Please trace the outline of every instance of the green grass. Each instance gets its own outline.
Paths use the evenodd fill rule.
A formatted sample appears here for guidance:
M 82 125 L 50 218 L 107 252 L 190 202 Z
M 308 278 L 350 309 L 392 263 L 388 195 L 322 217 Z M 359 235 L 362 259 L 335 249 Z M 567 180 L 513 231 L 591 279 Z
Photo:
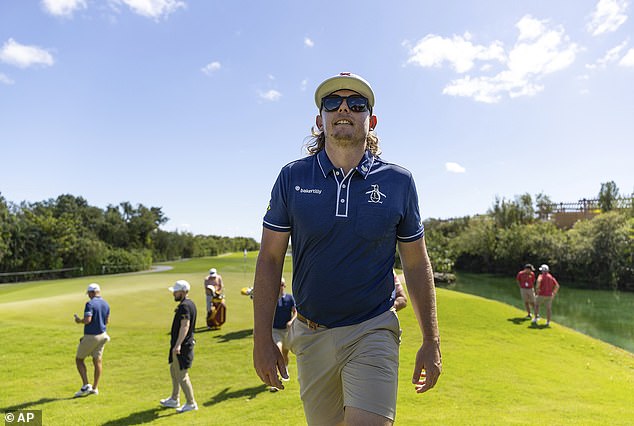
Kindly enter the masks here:
M 0 286 L 0 411 L 23 408 L 43 410 L 44 425 L 103 424 L 107 425 L 156 424 L 230 424 L 296 425 L 305 423 L 296 378 L 296 368 L 291 355 L 291 380 L 283 392 L 269 393 L 252 369 L 252 300 L 240 294 L 240 289 L 251 284 L 256 254 L 250 253 L 246 264 L 241 254 L 173 263 L 174 269 L 167 272 L 95 277 Z M 401 312 L 402 339 L 397 424 L 433 424 L 501 424 L 630 424 L 634 418 L 634 355 L 556 324 L 549 328 L 530 328 L 519 308 L 474 296 L 438 288 L 438 307 L 442 341 L 444 372 L 434 390 L 418 396 L 409 382 L 421 336 L 410 306 Z M 167 362 L 169 331 L 175 304 L 167 288 L 177 279 L 187 279 L 193 286 L 192 297 L 201 313 L 204 309 L 203 277 L 210 267 L 218 268 L 224 279 L 227 296 L 227 322 L 221 330 L 198 333 L 194 364 L 190 372 L 200 411 L 179 415 L 158 406 L 158 400 L 169 395 L 171 385 Z M 76 346 L 83 329 L 72 321 L 72 313 L 80 313 L 86 300 L 85 288 L 91 281 L 98 281 L 113 312 L 109 332 L 112 338 L 104 352 L 104 373 L 100 386 L 100 395 L 77 399 L 70 398 L 81 384 L 73 362 Z M 196 326 L 204 328 L 202 314 Z M 284 272 L 288 282 L 291 272 Z
M 553 301 L 552 319 L 556 322 L 567 326 L 591 336 L 620 347 L 634 353 L 634 293 L 603 290 L 593 290 L 573 288 L 567 282 L 560 282 L 561 287 L 557 297 Z M 466 293 L 479 295 L 489 299 L 497 300 L 522 309 L 524 305 L 522 301 L 514 277 L 486 274 L 458 273 L 456 282 L 442 287 Z M 542 308 L 540 314 L 545 317 L 545 312 Z

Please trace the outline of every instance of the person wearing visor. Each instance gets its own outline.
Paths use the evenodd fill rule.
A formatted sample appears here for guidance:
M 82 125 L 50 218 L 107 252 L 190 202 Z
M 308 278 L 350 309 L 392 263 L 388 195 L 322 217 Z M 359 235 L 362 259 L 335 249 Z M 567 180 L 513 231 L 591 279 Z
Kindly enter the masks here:
M 322 82 L 315 91 L 315 103 L 318 109 L 312 138 L 306 147 L 309 155 L 283 166 L 273 187 L 268 208 L 263 220 L 263 230 L 254 283 L 254 366 L 259 377 L 267 385 L 283 389 L 282 379 L 288 378 L 284 357 L 270 336 L 287 246 L 290 239 L 293 249 L 293 269 L 292 292 L 296 301 L 297 317 L 289 329 L 289 345 L 297 360 L 300 394 L 308 424 L 389 425 L 395 420 L 399 356 L 400 326 L 393 304 L 395 248 L 397 244 L 412 306 L 424 337 L 415 358 L 412 382 L 414 392 L 422 393 L 434 387 L 442 370 L 433 273 L 426 248 L 417 192 L 412 175 L 408 170 L 380 158 L 379 140 L 374 131 L 378 121 L 374 114 L 375 94 L 367 80 L 353 73 L 341 73 Z

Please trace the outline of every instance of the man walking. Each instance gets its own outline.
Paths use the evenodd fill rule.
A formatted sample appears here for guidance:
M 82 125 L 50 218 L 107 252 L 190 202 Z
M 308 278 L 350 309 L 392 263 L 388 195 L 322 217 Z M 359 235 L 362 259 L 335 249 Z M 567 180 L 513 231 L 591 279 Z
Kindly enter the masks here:
M 540 305 L 546 305 L 547 313 L 547 319 L 546 326 L 548 327 L 550 324 L 552 309 L 552 302 L 560 287 L 556 279 L 550 274 L 548 264 L 542 264 L 539 269 L 540 271 L 540 275 L 537 279 L 537 294 L 535 308 L 535 317 L 532 322 L 533 324 L 537 324 L 537 320 L 539 313 Z
M 179 303 L 175 311 L 171 329 L 170 351 L 168 357 L 172 382 L 172 393 L 170 397 L 160 400 L 161 405 L 168 408 L 177 408 L 177 412 L 182 413 L 198 409 L 194 396 L 193 388 L 187 371 L 192 366 L 194 355 L 194 347 L 195 341 L 193 335 L 195 328 L 197 311 L 194 303 L 187 297 L 190 290 L 190 284 L 184 280 L 179 280 L 169 289 L 173 294 L 174 300 Z M 181 387 L 186 397 L 186 403 L 181 407 L 179 396 Z
M 293 249 L 293 294 L 297 303 L 297 317 L 290 329 L 290 345 L 297 358 L 300 392 L 308 424 L 337 424 L 343 422 L 350 425 L 393 424 L 396 406 L 400 326 L 393 305 L 395 247 L 397 242 L 409 295 L 423 335 L 423 341 L 417 354 L 412 380 L 416 393 L 426 392 L 435 385 L 441 372 L 441 359 L 433 274 L 426 248 L 416 189 L 411 173 L 406 169 L 381 159 L 378 137 L 373 133 L 378 119 L 371 113 L 375 103 L 374 93 L 367 80 L 350 73 L 343 73 L 321 82 L 315 93 L 315 103 L 319 110 L 312 141 L 307 147 L 309 156 L 284 166 L 272 190 L 270 203 L 263 222 L 263 231 L 254 284 L 254 367 L 264 384 L 284 389 L 280 377 L 289 378 L 283 356 L 271 338 L 271 330 L 286 251 L 290 237 Z
M 535 298 L 534 287 L 535 279 L 534 268 L 532 264 L 526 264 L 522 270 L 516 275 L 516 280 L 519 286 L 523 302 L 527 311 L 527 319 L 531 319 L 531 307 L 536 317 L 535 306 Z
M 110 308 L 108 304 L 101 296 L 100 286 L 95 283 L 91 283 L 87 289 L 87 294 L 90 299 L 85 305 L 83 318 L 74 313 L 74 319 L 76 323 L 84 325 L 84 335 L 80 340 L 76 354 L 76 365 L 83 384 L 79 391 L 75 392 L 75 397 L 85 396 L 91 394 L 98 395 L 98 386 L 102 372 L 102 357 L 105 344 L 111 339 L 106 332 L 106 327 L 109 322 L 110 312 Z M 87 370 L 84 359 L 91 354 L 94 368 L 94 378 L 92 386 L 88 381 Z

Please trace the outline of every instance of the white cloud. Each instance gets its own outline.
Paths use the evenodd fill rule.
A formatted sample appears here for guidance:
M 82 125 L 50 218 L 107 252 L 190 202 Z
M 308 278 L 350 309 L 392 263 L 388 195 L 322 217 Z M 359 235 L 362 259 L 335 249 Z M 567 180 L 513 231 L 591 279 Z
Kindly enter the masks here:
M 128 6 L 133 12 L 145 17 L 151 18 L 157 20 L 161 18 L 167 18 L 172 13 L 176 11 L 180 8 L 185 8 L 187 4 L 183 1 L 177 0 L 109 0 L 113 3 L 122 3 Z
M 87 6 L 86 0 L 42 0 L 42 5 L 45 11 L 51 15 L 69 17 L 78 9 L 85 9 Z
M 426 36 L 410 49 L 410 56 L 407 63 L 412 63 L 424 67 L 438 67 L 442 66 L 444 62 L 449 62 L 456 72 L 463 73 L 468 71 L 473 68 L 475 60 L 496 60 L 500 62 L 504 62 L 503 47 L 501 42 L 496 41 L 487 46 L 475 45 L 470 41 L 471 37 L 470 33 L 466 33 L 462 36 L 454 35 L 453 38 L 446 38 L 432 34 Z
M 546 21 L 538 21 L 527 15 L 518 22 L 517 26 L 520 31 L 520 36 L 522 31 L 521 26 L 527 22 L 535 21 L 540 24 L 541 31 L 530 38 L 531 42 L 527 42 L 520 38 L 509 54 L 509 61 L 508 66 L 510 71 L 521 76 L 527 76 L 531 74 L 548 74 L 565 68 L 574 62 L 576 54 L 580 49 L 575 43 L 571 43 L 566 35 L 563 27 L 556 27 L 552 29 L 548 29 L 545 25 Z
M 607 65 L 618 60 L 622 52 L 626 47 L 629 41 L 625 40 L 620 44 L 609 50 L 606 53 L 603 57 L 599 59 L 593 64 L 587 64 L 586 68 L 590 69 L 594 69 L 598 68 L 605 69 Z
M 634 67 L 634 48 L 632 48 L 623 56 L 624 57 L 620 60 L 619 65 L 629 67 Z
M 304 44 L 305 46 L 310 48 L 314 47 L 314 43 L 310 38 L 306 37 L 304 40 Z
M 609 32 L 614 32 L 629 18 L 625 13 L 628 6 L 627 0 L 599 0 L 594 11 L 591 16 L 590 21 L 586 26 L 587 31 L 591 33 L 594 36 Z
M 2 73 L 0 73 L 0 83 L 6 84 L 7 85 L 11 85 L 15 82 L 6 75 Z
M 0 50 L 0 61 L 22 68 L 25 68 L 36 65 L 49 66 L 53 66 L 54 60 L 51 54 L 42 48 L 36 46 L 22 45 L 11 38 L 7 41 L 6 41 Z
M 425 67 L 440 67 L 446 61 L 450 63 L 456 72 L 469 74 L 461 78 L 450 81 L 443 90 L 443 94 L 454 96 L 470 97 L 479 102 L 492 103 L 498 102 L 505 96 L 512 98 L 535 95 L 544 89 L 541 79 L 546 75 L 566 68 L 572 64 L 580 48 L 569 40 L 561 26 L 553 26 L 546 20 L 539 20 L 527 15 L 520 19 L 516 25 L 518 32 L 518 39 L 506 54 L 502 41 L 495 41 L 487 46 L 473 44 L 469 33 L 449 39 L 434 35 L 429 35 L 422 39 L 410 52 L 409 62 Z M 495 61 L 506 67 L 494 74 L 495 70 L 490 61 Z M 473 66 L 476 61 L 489 61 L 477 69 Z
M 206 65 L 205 67 L 201 68 L 202 72 L 208 75 L 211 75 L 212 73 L 221 69 L 221 63 L 217 61 L 215 61 Z
M 446 162 L 445 165 L 446 171 L 453 173 L 465 173 L 466 169 L 459 164 L 454 162 Z
M 261 92 L 260 90 L 259 94 L 260 98 L 265 100 L 268 101 L 277 101 L 281 98 L 282 94 L 279 92 L 275 90 L 272 89 L 266 92 Z
M 306 91 L 307 89 L 308 81 L 309 80 L 305 79 L 301 81 L 300 86 L 300 90 L 302 91 Z

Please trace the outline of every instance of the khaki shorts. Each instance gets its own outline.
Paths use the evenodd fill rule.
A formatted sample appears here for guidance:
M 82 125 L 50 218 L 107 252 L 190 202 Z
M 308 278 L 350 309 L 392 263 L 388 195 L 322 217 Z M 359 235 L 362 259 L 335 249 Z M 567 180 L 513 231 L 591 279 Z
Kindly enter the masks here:
M 552 306 L 553 296 L 542 296 L 538 295 L 536 298 L 537 304 L 540 305 L 545 305 L 549 308 Z
M 288 350 L 289 348 L 289 343 L 288 339 L 289 333 L 289 329 L 279 329 L 273 328 L 272 335 L 274 342 L 279 346 L 281 343 L 282 349 Z
M 398 318 L 394 311 L 389 310 L 376 317 L 355 325 L 329 329 L 322 327 L 313 330 L 301 321 L 294 321 L 290 329 L 289 338 L 291 351 L 296 355 L 301 398 L 303 402 L 306 419 L 309 425 L 331 425 L 344 421 L 344 407 L 353 407 L 377 414 L 394 421 L 395 417 L 399 358 L 400 328 Z
M 90 355 L 94 358 L 101 358 L 102 356 L 105 344 L 111 339 L 105 331 L 104 333 L 97 335 L 85 335 L 81 338 L 77 349 L 76 358 L 83 359 Z
M 521 296 L 523 301 L 525 302 L 534 304 L 535 302 L 535 296 L 534 289 L 532 288 L 520 288 Z

